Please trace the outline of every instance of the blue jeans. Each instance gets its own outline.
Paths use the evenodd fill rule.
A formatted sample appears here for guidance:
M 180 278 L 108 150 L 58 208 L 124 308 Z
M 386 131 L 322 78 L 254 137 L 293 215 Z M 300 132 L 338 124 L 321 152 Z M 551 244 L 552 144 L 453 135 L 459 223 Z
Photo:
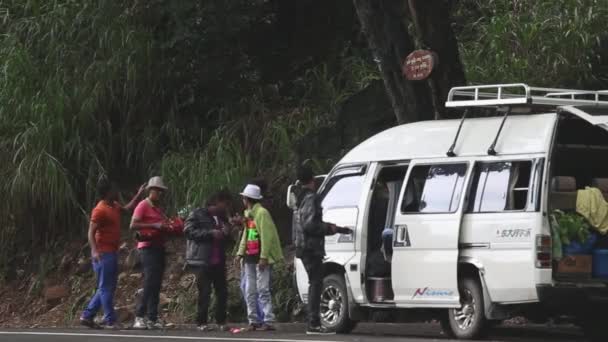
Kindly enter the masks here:
M 275 319 L 272 303 L 271 288 L 271 273 L 272 267 L 270 264 L 262 271 L 257 264 L 251 263 L 245 263 L 245 275 L 247 280 L 246 287 L 246 299 L 249 323 L 253 324 L 268 323 L 266 324 L 274 323 Z M 263 318 L 257 314 L 260 309 L 263 313 Z
M 247 293 L 246 291 L 247 287 L 247 279 L 244 265 L 241 265 L 240 289 L 245 303 L 247 303 Z M 264 316 L 263 311 L 260 305 L 260 304 L 258 299 L 256 304 L 257 310 L 257 314 L 260 321 L 264 321 Z
M 90 301 L 87 307 L 82 314 L 82 318 L 89 320 L 93 319 L 101 307 L 103 308 L 104 316 L 103 320 L 105 324 L 114 324 L 116 321 L 116 317 L 113 304 L 114 294 L 117 286 L 118 268 L 118 262 L 117 253 L 100 253 L 100 261 L 94 260 L 93 263 L 93 269 L 96 274 L 97 280 L 97 289 L 95 294 Z

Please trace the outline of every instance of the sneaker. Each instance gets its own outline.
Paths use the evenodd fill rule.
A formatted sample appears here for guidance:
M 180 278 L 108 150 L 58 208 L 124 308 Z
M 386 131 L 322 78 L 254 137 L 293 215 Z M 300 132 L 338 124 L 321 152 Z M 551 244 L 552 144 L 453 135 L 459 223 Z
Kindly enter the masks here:
M 270 324 L 266 323 L 262 325 L 257 329 L 260 331 L 275 331 L 276 329 Z
M 103 329 L 108 330 L 122 330 L 123 328 L 121 324 L 117 323 L 110 323 L 102 325 Z
M 82 317 L 79 320 L 80 324 L 83 326 L 93 329 L 101 329 L 101 326 L 95 322 L 94 321 L 93 319 L 89 319 Z
M 132 328 L 135 329 L 140 330 L 144 330 L 148 329 L 148 327 L 143 317 L 136 317 Z
M 218 325 L 217 327 L 219 331 L 223 332 L 227 332 L 232 330 L 228 327 L 229 326 L 224 325 Z
M 161 320 L 157 320 L 155 321 L 148 321 L 147 324 L 147 329 L 150 330 L 162 330 L 164 329 L 164 325 Z
M 255 331 L 260 329 L 261 327 L 261 325 L 257 323 L 250 323 L 246 329 L 246 331 Z
M 198 326 L 197 329 L 202 332 L 210 332 L 214 330 L 213 327 L 210 326 L 206 324 L 202 324 Z
M 321 326 L 317 327 L 309 327 L 306 332 L 307 335 L 335 335 L 335 332 L 330 331 L 323 327 L 319 327 Z

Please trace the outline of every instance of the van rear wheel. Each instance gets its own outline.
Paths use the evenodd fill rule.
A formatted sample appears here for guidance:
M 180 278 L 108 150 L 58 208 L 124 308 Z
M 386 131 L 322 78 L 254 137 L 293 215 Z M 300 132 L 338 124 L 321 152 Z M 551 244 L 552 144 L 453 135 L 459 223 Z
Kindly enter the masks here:
M 460 280 L 459 289 L 460 293 L 461 307 L 457 309 L 450 309 L 442 322 L 442 327 L 445 333 L 450 337 L 454 337 L 460 339 L 476 339 L 482 337 L 486 331 L 488 325 L 485 317 L 484 308 L 483 293 L 478 280 L 468 278 Z
M 344 278 L 340 275 L 332 274 L 325 277 L 323 281 L 323 285 L 321 293 L 321 298 L 320 313 L 322 326 L 331 331 L 338 333 L 349 333 L 356 327 L 356 322 L 350 319 L 349 314 L 349 308 L 348 295 Z

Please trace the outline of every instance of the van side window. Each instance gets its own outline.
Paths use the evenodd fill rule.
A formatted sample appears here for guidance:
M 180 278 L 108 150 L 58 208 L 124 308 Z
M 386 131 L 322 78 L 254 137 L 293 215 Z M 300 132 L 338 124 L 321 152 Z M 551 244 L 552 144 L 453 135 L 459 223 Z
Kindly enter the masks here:
M 348 176 L 331 179 L 324 192 L 325 194 L 321 204 L 324 209 L 346 207 L 358 207 L 361 196 L 362 187 L 364 179 L 364 175 L 351 175 L 353 176 Z
M 447 164 L 443 165 L 431 165 L 417 166 L 413 168 L 406 187 L 402 202 L 401 209 L 402 213 L 452 213 L 456 211 L 460 202 L 462 195 L 467 167 L 467 164 Z
M 530 186 L 532 161 L 515 161 L 511 162 L 477 163 L 474 172 L 471 190 L 471 197 L 468 210 L 469 213 L 475 213 L 513 211 L 525 210 Z

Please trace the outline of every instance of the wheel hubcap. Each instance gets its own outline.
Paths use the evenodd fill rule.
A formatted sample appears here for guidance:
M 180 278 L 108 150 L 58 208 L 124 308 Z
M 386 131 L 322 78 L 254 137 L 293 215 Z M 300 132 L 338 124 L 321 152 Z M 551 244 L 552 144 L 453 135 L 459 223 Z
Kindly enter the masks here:
M 459 309 L 454 309 L 453 314 L 454 314 L 454 318 L 460 330 L 466 330 L 472 326 L 476 319 L 475 300 L 472 295 L 471 291 L 467 290 L 463 290 L 461 299 L 462 307 Z
M 330 285 L 325 288 L 321 296 L 321 300 L 320 309 L 321 319 L 325 326 L 332 326 L 336 325 L 339 321 L 343 313 L 342 302 L 342 296 L 339 290 L 335 287 Z
M 339 303 L 335 300 L 331 299 L 333 300 L 330 300 L 328 306 L 330 310 L 335 311 L 339 309 Z

